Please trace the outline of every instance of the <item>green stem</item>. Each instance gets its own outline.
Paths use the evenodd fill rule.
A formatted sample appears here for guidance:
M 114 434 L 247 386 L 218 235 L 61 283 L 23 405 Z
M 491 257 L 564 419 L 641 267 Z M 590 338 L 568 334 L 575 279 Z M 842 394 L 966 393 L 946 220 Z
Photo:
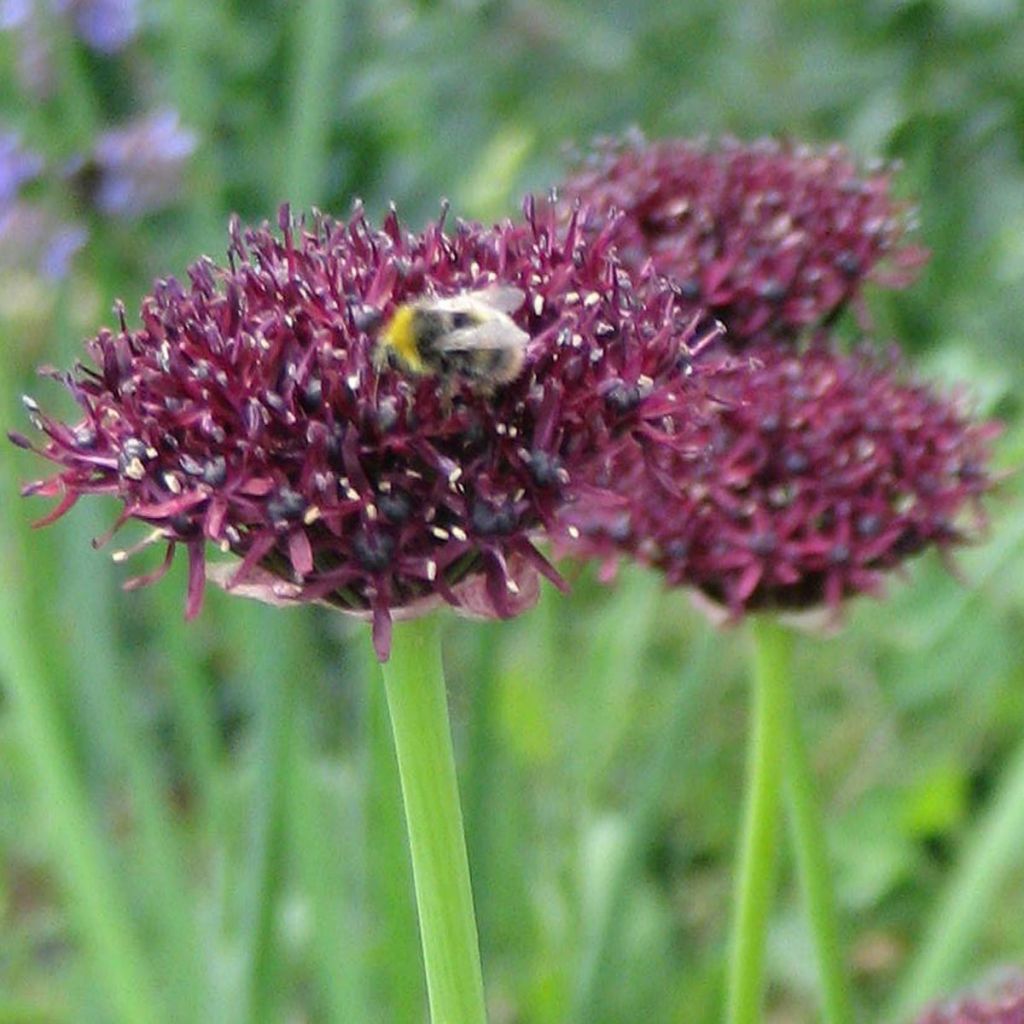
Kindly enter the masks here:
M 788 636 L 770 619 L 753 620 L 754 649 L 753 700 L 747 773 L 747 797 L 734 891 L 735 905 L 728 985 L 727 1024 L 758 1024 L 761 1018 L 766 929 L 776 870 L 781 793 L 785 684 L 788 661 Z
M 790 666 L 790 637 L 783 626 L 777 626 L 781 684 L 785 688 L 784 727 L 785 765 L 791 836 L 795 853 L 802 893 L 815 950 L 822 996 L 822 1024 L 852 1024 L 854 1017 L 853 1005 L 844 970 L 844 959 L 823 821 L 817 797 L 815 780 L 801 726 Z
M 486 1018 L 479 950 L 451 739 L 437 620 L 433 616 L 396 624 L 390 661 L 382 666 L 405 807 L 432 1024 L 485 1024 Z
M 994 797 L 972 834 L 972 839 L 935 905 L 917 952 L 882 1020 L 896 1022 L 905 1021 L 927 1001 L 956 987 L 966 966 L 973 964 L 972 948 L 991 913 L 993 903 L 1009 875 L 1019 867 L 1021 846 L 1024 841 L 1024 747 L 1022 743 L 1007 768 Z
M 290 137 L 284 152 L 283 194 L 298 210 L 323 200 L 329 156 L 328 138 L 335 111 L 335 99 L 338 94 L 339 54 L 342 20 L 346 5 L 338 0 L 307 0 L 295 6 L 293 61 L 291 107 L 289 115 Z

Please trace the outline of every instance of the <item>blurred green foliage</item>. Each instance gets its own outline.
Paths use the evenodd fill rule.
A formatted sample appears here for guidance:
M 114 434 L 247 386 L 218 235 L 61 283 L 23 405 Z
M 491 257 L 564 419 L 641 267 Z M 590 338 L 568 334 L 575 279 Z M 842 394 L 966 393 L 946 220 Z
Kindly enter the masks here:
M 1020 466 L 1024 241 L 1024 15 L 1010 0 L 629 3 L 540 2 L 378 3 L 158 0 L 142 3 L 140 35 L 115 56 L 93 54 L 38 0 L 53 60 L 50 94 L 32 100 L 17 79 L 24 37 L 0 33 L 2 119 L 57 168 L 126 116 L 171 105 L 200 137 L 180 203 L 133 223 L 101 217 L 55 177 L 33 186 L 32 198 L 91 230 L 69 278 L 58 285 L 5 263 L 0 312 L 5 367 L 4 422 L 20 426 L 19 383 L 57 405 L 57 389 L 31 379 L 37 363 L 69 364 L 120 295 L 131 312 L 155 275 L 182 274 L 191 257 L 224 254 L 227 213 L 270 220 L 284 199 L 345 215 L 356 195 L 377 215 L 391 200 L 414 226 L 435 214 L 444 195 L 460 217 L 515 216 L 521 195 L 559 180 L 565 146 L 639 124 L 650 136 L 730 133 L 844 141 L 860 155 L 902 158 L 901 190 L 920 200 L 921 237 L 934 256 L 921 282 L 904 294 L 871 301 L 878 334 L 912 350 L 924 376 L 969 387 L 983 412 L 1006 419 L 999 463 Z M 145 1020 L 183 1022 L 268 1020 L 423 1022 L 425 1011 L 411 884 L 386 714 L 363 626 L 315 610 L 275 612 L 211 593 L 199 622 L 181 622 L 182 566 L 152 591 L 121 593 L 124 571 L 88 545 L 115 516 L 112 508 L 77 508 L 56 526 L 30 536 L 11 525 L 7 583 L 29 610 L 52 711 L 153 994 Z M 449 623 L 447 662 L 488 993 L 494 1024 L 562 1024 L 587 985 L 588 1022 L 717 1020 L 745 737 L 746 667 L 743 632 L 713 636 L 681 595 L 632 570 L 606 589 L 589 572 L 567 565 L 575 590 L 508 624 Z M 1012 476 L 992 503 L 992 540 L 961 558 L 964 583 L 926 559 L 884 604 L 857 603 L 838 639 L 799 645 L 803 712 L 821 779 L 862 1018 L 874 1021 L 933 922 L 936 904 L 1024 739 L 1024 528 L 1019 480 Z M 0 705 L 0 1021 L 121 1021 L 75 894 L 74 857 L 58 837 L 16 700 Z M 995 963 L 1024 956 L 1024 829 L 1009 819 L 1003 849 L 970 884 L 979 919 L 965 950 L 926 988 L 954 987 Z M 816 1020 L 809 950 L 788 862 L 770 939 L 772 1021 Z M 12 482 L 41 472 L 34 459 L 6 450 L 3 502 L 10 525 L 38 511 L 18 504 Z M 621 893 L 613 881 L 623 856 L 632 866 Z

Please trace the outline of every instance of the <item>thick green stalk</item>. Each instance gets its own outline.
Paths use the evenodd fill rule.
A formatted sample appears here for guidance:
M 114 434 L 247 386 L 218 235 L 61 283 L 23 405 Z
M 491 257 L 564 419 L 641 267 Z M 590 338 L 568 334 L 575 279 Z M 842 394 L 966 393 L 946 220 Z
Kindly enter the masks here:
M 844 969 L 844 959 L 823 821 L 818 801 L 814 776 L 802 730 L 790 666 L 790 637 L 786 635 L 785 627 L 777 626 L 781 681 L 785 690 L 784 723 L 785 770 L 791 834 L 805 907 L 816 955 L 821 992 L 823 1024 L 852 1024 L 854 1017 L 853 1004 Z
M 727 1015 L 728 1024 L 759 1024 L 761 1018 L 766 930 L 776 872 L 782 773 L 782 742 L 784 733 L 785 693 L 789 637 L 770 619 L 753 620 L 754 648 L 753 698 L 748 755 L 746 803 L 734 890 L 734 921 L 729 965 Z
M 974 830 L 971 839 L 935 905 L 916 954 L 882 1020 L 899 1024 L 930 1000 L 957 987 L 966 968 L 974 969 L 975 960 L 972 949 L 992 911 L 993 905 L 1008 876 L 1019 867 L 1021 850 L 1024 843 L 1024 747 L 1022 743 L 1008 766 L 991 803 Z
M 382 666 L 401 781 L 412 860 L 432 1024 L 485 1024 L 486 1018 L 479 949 L 449 723 L 437 620 L 431 616 L 396 625 L 390 661 Z

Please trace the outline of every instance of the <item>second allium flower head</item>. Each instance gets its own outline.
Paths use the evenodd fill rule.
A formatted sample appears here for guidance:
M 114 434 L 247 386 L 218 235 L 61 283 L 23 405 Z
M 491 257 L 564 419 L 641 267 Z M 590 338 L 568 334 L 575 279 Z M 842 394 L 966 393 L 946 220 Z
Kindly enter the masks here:
M 682 139 L 651 142 L 635 135 L 622 141 L 602 141 L 560 188 L 564 202 L 583 201 L 598 224 L 618 210 L 617 243 L 625 262 L 636 265 L 650 259 L 658 270 L 674 280 L 682 296 L 696 308 L 704 308 L 727 324 L 729 344 L 736 348 L 755 342 L 792 342 L 805 330 L 826 324 L 858 298 L 866 280 L 898 288 L 909 283 L 927 253 L 907 240 L 912 224 L 911 208 L 891 194 L 891 168 L 880 167 L 866 174 L 840 145 L 818 148 L 766 139 L 750 144 L 727 138 L 716 142 Z
M 347 225 L 320 218 L 302 226 L 283 211 L 279 232 L 233 228 L 229 268 L 202 261 L 191 268 L 189 288 L 165 281 L 143 305 L 141 330 L 103 331 L 87 346 L 95 366 L 61 376 L 84 410 L 81 421 L 68 425 L 29 408 L 49 439 L 41 452 L 61 469 L 27 490 L 60 497 L 57 515 L 85 493 L 113 493 L 125 503 L 120 521 L 142 519 L 168 547 L 166 566 L 179 543 L 190 556 L 189 612 L 197 612 L 203 588 L 207 540 L 241 557 L 226 582 L 277 602 L 320 600 L 372 617 L 378 654 L 387 657 L 391 617 L 440 600 L 479 614 L 507 616 L 522 608 L 537 570 L 557 578 L 531 540 L 573 496 L 584 467 L 610 445 L 626 438 L 641 451 L 667 442 L 680 416 L 696 405 L 687 345 L 693 338 L 690 318 L 678 312 L 673 294 L 650 272 L 626 273 L 604 233 L 584 237 L 575 220 L 558 227 L 553 210 L 538 214 L 528 205 L 526 222 L 486 229 L 460 222 L 448 233 L 441 222 L 410 234 L 393 214 L 377 229 L 358 211 Z M 496 283 L 517 287 L 526 297 L 516 320 L 531 337 L 523 373 L 493 396 L 444 393 L 435 380 L 375 368 L 375 329 L 398 305 L 424 295 L 450 295 Z

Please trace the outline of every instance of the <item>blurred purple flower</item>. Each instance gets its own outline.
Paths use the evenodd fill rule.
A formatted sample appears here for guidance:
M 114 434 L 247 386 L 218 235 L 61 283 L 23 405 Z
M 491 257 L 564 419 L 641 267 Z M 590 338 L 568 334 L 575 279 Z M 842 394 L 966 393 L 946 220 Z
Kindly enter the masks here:
M 927 254 L 905 240 L 911 225 L 909 208 L 891 195 L 889 168 L 863 173 L 846 150 L 836 144 L 823 149 L 766 139 L 747 144 L 728 138 L 713 143 L 683 139 L 648 142 L 637 134 L 623 141 L 603 141 L 558 190 L 566 209 L 579 199 L 596 213 L 598 226 L 614 211 L 621 211 L 617 239 L 624 262 L 635 265 L 652 258 L 657 269 L 676 281 L 682 299 L 707 310 L 726 325 L 728 343 L 735 347 L 766 340 L 791 341 L 807 329 L 828 323 L 857 298 L 868 279 L 896 288 L 908 284 Z
M 86 44 L 95 51 L 109 55 L 123 50 L 137 34 L 139 27 L 139 13 L 137 0 L 53 0 L 58 13 L 71 13 L 77 33 Z
M 196 134 L 181 125 L 178 112 L 167 109 L 148 114 L 118 128 L 101 134 L 95 142 L 91 159 L 79 168 L 92 183 L 91 200 L 102 214 L 125 218 L 137 218 L 173 203 L 180 191 L 184 169 L 197 144 Z
M 93 364 L 59 376 L 83 409 L 82 419 L 68 425 L 28 404 L 33 421 L 48 437 L 40 453 L 60 467 L 56 475 L 25 490 L 60 499 L 46 522 L 64 513 L 84 493 L 116 495 L 125 505 L 117 524 L 141 519 L 168 548 L 164 566 L 141 582 L 160 576 L 180 544 L 190 554 L 189 616 L 198 613 L 203 591 L 207 540 L 240 560 L 210 574 L 229 589 L 277 603 L 320 601 L 372 619 L 378 654 L 387 657 L 391 620 L 441 601 L 479 615 L 516 615 L 535 592 L 535 574 L 557 575 L 534 545 L 600 452 L 627 437 L 640 458 L 667 441 L 670 422 L 693 415 L 702 378 L 689 365 L 692 318 L 680 316 L 670 291 L 653 274 L 630 275 L 616 263 L 607 235 L 585 238 L 574 220 L 559 227 L 551 210 L 540 216 L 528 204 L 526 222 L 486 228 L 459 222 L 450 234 L 437 222 L 418 235 L 404 230 L 393 212 L 377 229 L 359 211 L 347 225 L 318 217 L 309 225 L 297 224 L 282 210 L 280 238 L 267 227 L 246 231 L 233 224 L 228 268 L 204 260 L 192 266 L 190 288 L 169 279 L 142 303 L 142 328 L 103 330 L 87 346 Z M 526 299 L 514 317 L 531 338 L 522 374 L 489 396 L 375 365 L 376 330 L 398 305 L 424 295 L 450 295 L 496 282 L 517 287 Z
M 1024 1024 L 1024 974 L 1018 969 L 1009 969 L 999 972 L 997 977 L 984 984 L 975 992 L 932 1007 L 916 1020 L 915 1024 Z
M 54 27 L 52 23 L 55 17 L 69 17 L 81 41 L 94 51 L 109 56 L 120 52 L 132 41 L 139 29 L 138 0 L 0 0 L 0 31 L 11 31 L 15 36 L 14 54 L 17 77 L 21 88 L 37 101 L 47 100 L 53 92 L 55 75 L 52 35 Z
M 39 203 L 20 199 L 21 188 L 39 177 L 45 169 L 45 162 L 41 156 L 23 147 L 19 136 L 12 132 L 0 132 L 0 268 L 7 271 L 19 267 L 34 266 L 43 276 L 53 280 L 66 276 L 72 257 L 85 242 L 88 233 L 81 226 L 62 222 Z
M 604 467 L 594 484 L 617 491 L 618 500 L 577 505 L 563 513 L 576 553 L 608 559 L 624 551 L 662 570 L 669 584 L 692 587 L 736 617 L 753 610 L 828 608 L 834 613 L 843 600 L 860 593 L 880 593 L 884 575 L 929 546 L 943 550 L 973 538 L 984 522 L 979 500 L 994 484 L 987 465 L 995 424 L 973 422 L 959 403 L 940 398 L 925 386 L 909 380 L 895 353 L 883 358 L 866 350 L 843 357 L 821 341 L 802 354 L 773 344 L 750 350 L 751 363 L 719 378 L 716 390 L 721 405 L 713 417 L 682 422 L 673 448 L 660 448 L 654 458 L 639 462 L 626 444 Z
M 0 209 L 13 202 L 18 196 L 23 185 L 39 177 L 45 166 L 45 162 L 41 155 L 25 148 L 22 144 L 20 136 L 17 132 L 0 130 Z

